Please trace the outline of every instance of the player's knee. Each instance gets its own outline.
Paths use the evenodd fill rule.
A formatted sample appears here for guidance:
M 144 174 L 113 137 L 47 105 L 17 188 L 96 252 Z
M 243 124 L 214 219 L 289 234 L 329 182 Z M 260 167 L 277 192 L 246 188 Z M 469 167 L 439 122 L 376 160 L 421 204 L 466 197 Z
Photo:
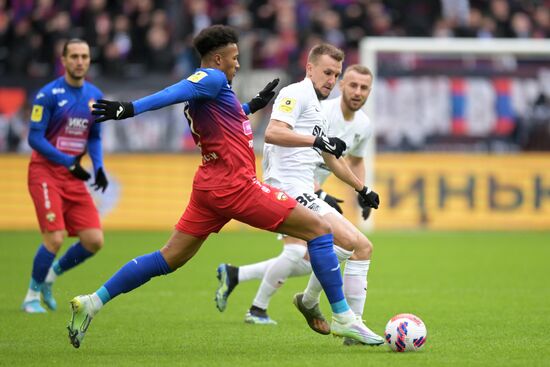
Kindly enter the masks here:
M 362 237 L 358 240 L 357 245 L 354 250 L 354 253 L 352 257 L 353 260 L 367 260 L 371 258 L 373 250 L 373 244 L 364 236 L 360 236 Z
M 81 238 L 81 242 L 84 247 L 89 251 L 93 253 L 95 253 L 102 249 L 104 244 L 104 239 L 102 233 L 98 233 L 90 236 L 88 236 L 85 238 Z
M 48 250 L 49 251 L 53 253 L 57 253 L 61 247 L 63 243 L 64 237 L 63 232 L 59 231 L 55 231 L 57 232 L 52 232 L 44 234 L 43 241 L 44 245 Z
M 283 256 L 289 260 L 294 263 L 298 263 L 301 259 L 302 260 L 305 255 L 307 251 L 307 247 L 302 245 L 288 244 L 286 245 L 285 245 L 283 250 L 282 255 Z

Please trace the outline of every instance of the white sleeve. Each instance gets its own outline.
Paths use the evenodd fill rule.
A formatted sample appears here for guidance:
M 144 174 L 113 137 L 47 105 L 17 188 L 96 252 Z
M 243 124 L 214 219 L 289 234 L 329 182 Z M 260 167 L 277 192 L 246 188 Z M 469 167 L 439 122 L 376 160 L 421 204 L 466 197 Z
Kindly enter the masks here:
M 289 124 L 293 128 L 303 109 L 303 96 L 301 99 L 299 88 L 296 88 L 296 83 L 281 89 L 274 103 L 271 116 L 271 119 L 279 120 Z
M 351 148 L 348 153 L 349 154 L 356 157 L 365 157 L 367 153 L 367 142 L 371 137 L 373 133 L 373 127 L 370 120 L 365 114 L 364 116 L 365 121 L 357 121 L 362 128 L 360 131 L 361 136 L 357 143 L 353 146 Z

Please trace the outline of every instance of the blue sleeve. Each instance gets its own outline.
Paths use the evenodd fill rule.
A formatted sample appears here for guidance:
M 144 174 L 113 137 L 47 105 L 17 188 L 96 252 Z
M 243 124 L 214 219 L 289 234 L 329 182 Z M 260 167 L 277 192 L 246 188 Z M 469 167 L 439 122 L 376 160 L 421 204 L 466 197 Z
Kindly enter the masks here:
M 249 115 L 251 113 L 250 108 L 248 103 L 244 103 L 242 106 L 242 108 L 246 115 Z
M 88 139 L 88 152 L 93 164 L 94 172 L 96 172 L 99 168 L 103 167 L 103 156 L 101 140 L 101 134 L 102 124 L 94 123 L 91 128 Z
M 159 109 L 166 106 L 196 99 L 212 99 L 216 97 L 221 90 L 225 77 L 221 72 L 211 71 L 207 72 L 203 71 L 199 71 L 188 78 L 168 87 L 163 90 L 132 102 L 134 107 L 134 114 L 136 115 L 148 111 Z
M 45 132 L 49 123 L 51 115 L 51 107 L 53 102 L 49 93 L 43 90 L 41 90 L 37 95 L 33 103 L 29 131 L 28 142 L 32 149 L 33 149 L 50 161 L 68 167 L 75 163 L 75 157 L 64 153 L 56 149 L 45 137 Z
M 74 163 L 75 157 L 64 153 L 56 149 L 45 137 L 44 130 L 36 129 L 31 129 L 29 132 L 28 141 L 29 145 L 35 150 L 50 161 L 64 166 L 68 168 Z

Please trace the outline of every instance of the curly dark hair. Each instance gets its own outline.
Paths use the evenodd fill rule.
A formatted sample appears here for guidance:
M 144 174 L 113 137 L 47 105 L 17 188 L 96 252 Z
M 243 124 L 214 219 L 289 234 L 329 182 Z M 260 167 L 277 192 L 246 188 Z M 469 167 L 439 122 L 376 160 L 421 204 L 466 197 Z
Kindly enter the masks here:
M 202 58 L 210 52 L 217 49 L 233 43 L 238 43 L 238 36 L 235 30 L 229 26 L 221 25 L 214 25 L 204 29 L 194 38 L 193 43 L 194 48 L 196 49 Z

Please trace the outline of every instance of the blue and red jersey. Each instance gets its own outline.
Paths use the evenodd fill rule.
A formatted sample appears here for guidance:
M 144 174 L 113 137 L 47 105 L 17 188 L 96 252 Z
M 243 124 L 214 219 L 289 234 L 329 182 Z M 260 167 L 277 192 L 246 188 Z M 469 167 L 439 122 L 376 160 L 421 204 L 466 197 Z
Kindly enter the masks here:
M 96 170 L 102 166 L 101 139 L 101 125 L 94 122 L 94 118 L 91 112 L 93 103 L 102 97 L 101 91 L 91 83 L 85 81 L 82 87 L 74 87 L 68 84 L 63 76 L 43 87 L 36 96 L 33 103 L 30 126 L 29 141 L 33 150 L 30 163 L 44 163 L 55 166 L 60 165 L 68 167 L 74 163 L 74 157 L 88 149 Z
M 224 73 L 218 69 L 206 68 L 199 68 L 189 77 L 159 92 L 133 102 L 135 114 L 160 108 L 169 105 L 185 101 L 185 113 L 196 144 L 201 149 L 202 163 L 195 175 L 193 187 L 200 190 L 209 190 L 236 187 L 244 181 L 250 181 L 256 176 L 255 165 L 255 157 L 253 147 L 253 135 L 250 123 L 237 97 L 228 82 Z

